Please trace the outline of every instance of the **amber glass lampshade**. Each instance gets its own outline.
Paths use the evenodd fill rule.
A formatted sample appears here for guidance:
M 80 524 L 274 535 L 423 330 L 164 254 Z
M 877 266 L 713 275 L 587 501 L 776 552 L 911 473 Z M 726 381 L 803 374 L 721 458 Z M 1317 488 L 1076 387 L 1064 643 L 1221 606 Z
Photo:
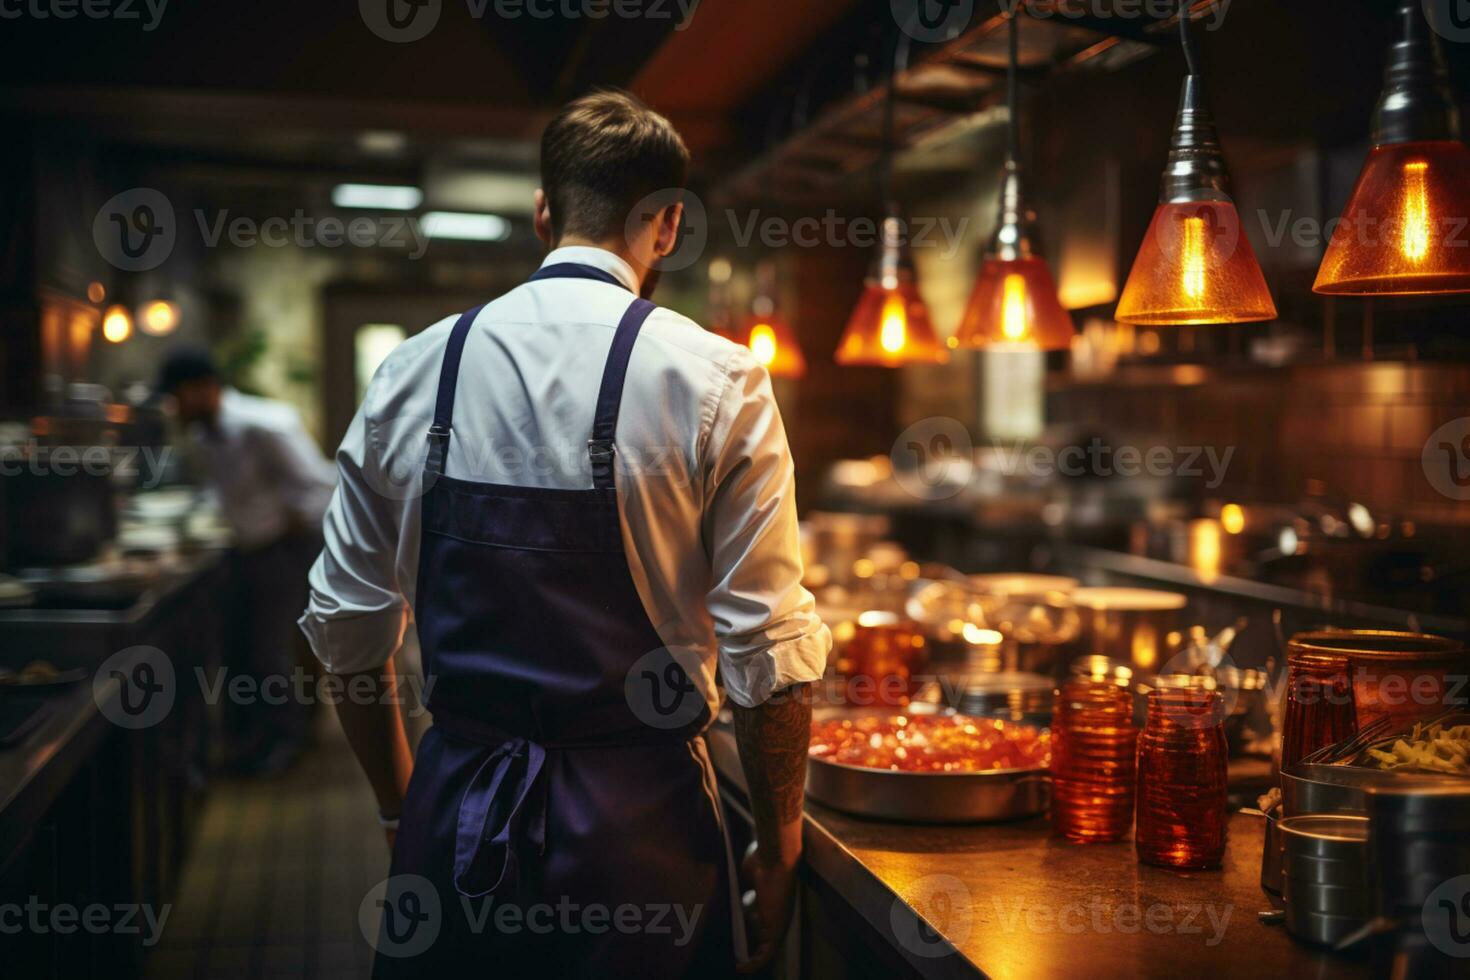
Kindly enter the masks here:
M 1115 314 L 1118 321 L 1144 325 L 1177 325 L 1248 322 L 1274 319 L 1278 313 L 1232 201 L 1222 200 L 1161 203 L 1157 208 L 1126 283 Z
M 1313 288 L 1325 294 L 1409 294 L 1470 292 L 1470 149 L 1456 140 L 1389 144 L 1376 147 L 1370 154 L 1338 226 L 1334 230 Z
M 880 280 L 870 278 L 866 281 L 864 291 L 848 322 L 846 329 L 835 355 L 836 362 L 842 365 L 896 367 L 913 363 L 943 363 L 949 355 L 934 333 L 927 310 L 912 280 L 901 279 L 887 286 Z
M 753 316 L 747 320 L 744 331 L 744 342 L 773 378 L 800 378 L 806 373 L 806 361 L 792 329 L 782 320 L 773 316 Z
M 1074 332 L 1071 317 L 1058 301 L 1055 283 L 1045 260 L 1037 256 L 1008 260 L 997 258 L 985 259 L 965 311 L 957 337 L 958 345 L 966 347 L 987 347 L 995 345 L 1020 345 L 1046 350 L 1069 349 Z

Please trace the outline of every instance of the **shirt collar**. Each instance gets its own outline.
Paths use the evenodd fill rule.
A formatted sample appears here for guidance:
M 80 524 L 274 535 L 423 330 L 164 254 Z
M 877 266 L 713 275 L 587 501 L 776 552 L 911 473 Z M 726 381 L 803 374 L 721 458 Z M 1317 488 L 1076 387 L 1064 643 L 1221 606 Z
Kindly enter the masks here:
M 541 268 L 560 263 L 577 263 L 593 267 L 612 275 L 631 292 L 637 294 L 639 289 L 638 279 L 631 265 L 617 255 L 604 249 L 590 246 L 566 246 L 552 250 L 546 257 Z

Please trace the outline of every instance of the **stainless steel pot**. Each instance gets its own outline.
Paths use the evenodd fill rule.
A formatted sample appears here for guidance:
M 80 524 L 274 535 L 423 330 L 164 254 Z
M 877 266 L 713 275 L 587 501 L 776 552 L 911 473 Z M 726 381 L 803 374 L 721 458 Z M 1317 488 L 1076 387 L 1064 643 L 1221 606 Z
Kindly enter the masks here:
M 1373 903 L 1367 876 L 1368 819 L 1362 816 L 1313 815 L 1285 818 L 1278 824 L 1283 844 L 1283 894 L 1288 932 L 1306 941 L 1332 946 L 1361 927 L 1373 915 Z

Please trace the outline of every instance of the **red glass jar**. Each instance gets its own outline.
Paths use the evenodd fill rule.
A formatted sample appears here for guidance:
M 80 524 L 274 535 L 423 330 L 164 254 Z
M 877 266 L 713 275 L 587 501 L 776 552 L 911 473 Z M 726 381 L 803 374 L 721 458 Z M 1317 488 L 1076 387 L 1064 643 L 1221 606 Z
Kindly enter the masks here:
M 1147 721 L 1138 743 L 1138 789 L 1135 846 L 1141 863 L 1184 869 L 1209 869 L 1220 867 L 1226 843 L 1227 799 L 1227 748 L 1223 700 L 1219 692 L 1193 685 L 1160 687 L 1149 695 Z
M 1319 749 L 1349 737 L 1357 731 L 1358 726 L 1353 684 L 1349 672 L 1349 661 L 1346 655 L 1314 651 L 1301 644 L 1299 635 L 1288 644 L 1288 667 L 1281 764 L 1283 770 Z
M 1053 782 L 1052 821 L 1056 832 L 1076 843 L 1117 841 L 1126 837 L 1132 825 L 1135 796 L 1138 728 L 1134 725 L 1132 694 L 1124 687 L 1105 681 L 1074 679 L 1063 684 L 1056 694 L 1053 717 L 1051 770 Z
M 849 704 L 862 707 L 877 706 L 899 708 L 908 704 L 916 692 L 920 675 L 928 662 L 927 642 L 918 625 L 895 614 L 876 610 L 862 613 L 857 619 L 852 632 L 837 659 L 836 670 L 843 682 L 843 698 Z

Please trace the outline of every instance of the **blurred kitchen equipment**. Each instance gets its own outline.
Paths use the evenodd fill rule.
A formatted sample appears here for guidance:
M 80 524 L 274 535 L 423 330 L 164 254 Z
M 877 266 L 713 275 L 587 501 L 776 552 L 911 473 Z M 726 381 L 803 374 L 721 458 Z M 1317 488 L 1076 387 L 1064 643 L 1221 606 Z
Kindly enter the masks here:
M 60 565 L 86 561 L 95 557 L 116 534 L 117 516 L 110 452 L 102 447 L 30 445 L 22 458 L 10 460 L 3 478 L 4 537 L 11 567 Z
M 905 603 L 905 614 L 921 627 L 930 643 L 932 660 L 967 660 L 969 642 L 965 634 L 975 635 L 975 630 L 984 628 L 984 613 L 977 592 L 965 581 L 942 580 L 915 583 L 916 587 Z
M 1368 882 L 1367 865 L 1369 822 L 1364 816 L 1312 815 L 1285 818 L 1278 823 L 1283 849 L 1283 897 L 1286 907 L 1286 927 L 1293 936 L 1315 944 L 1332 946 L 1361 927 L 1372 915 L 1373 901 Z
M 1104 655 L 1131 665 L 1137 674 L 1150 675 L 1160 668 L 1168 636 L 1179 629 L 1181 616 L 1188 600 L 1183 594 L 1154 590 L 1116 587 L 1076 588 L 1069 597 L 1080 615 L 1081 629 L 1080 636 L 1084 653 Z
M 1133 671 L 1131 666 L 1101 655 L 1089 655 L 1075 658 L 1070 666 L 1070 675 L 1074 678 L 1091 679 L 1097 681 L 1105 681 L 1130 690 L 1133 686 Z
M 955 667 L 941 672 L 915 695 L 915 701 L 956 710 L 963 714 L 976 717 L 1002 719 L 1030 724 L 1043 728 L 1051 724 L 1054 698 L 1053 681 L 1044 675 L 1007 671 L 996 672 Z
M 981 593 L 994 596 L 1015 595 L 1033 595 L 1048 592 L 1071 593 L 1079 584 L 1076 579 L 1063 576 L 1028 573 L 1004 573 L 971 574 L 968 581 Z
M 996 669 L 1054 675 L 1064 662 L 1063 650 L 1076 639 L 1080 626 L 1078 614 L 1066 592 L 1056 590 L 986 592 L 980 600 L 985 626 L 999 633 L 1005 641 L 1000 650 L 1001 659 Z M 1008 585 L 1020 584 L 1022 576 L 1007 576 Z
M 884 515 L 818 511 L 810 513 L 801 526 L 804 562 L 808 565 L 820 565 L 829 570 L 833 583 L 849 586 L 853 565 L 889 533 L 890 521 Z

